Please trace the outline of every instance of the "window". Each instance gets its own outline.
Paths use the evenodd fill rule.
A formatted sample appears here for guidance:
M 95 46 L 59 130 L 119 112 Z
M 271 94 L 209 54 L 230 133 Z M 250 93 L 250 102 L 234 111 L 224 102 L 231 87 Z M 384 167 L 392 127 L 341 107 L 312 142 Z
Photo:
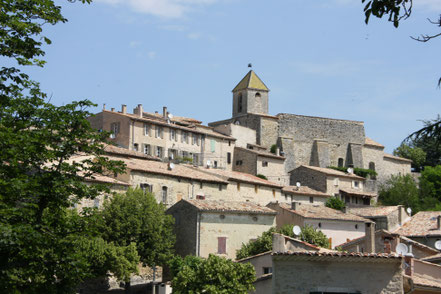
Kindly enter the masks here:
M 181 140 L 183 143 L 187 143 L 188 145 L 188 132 L 182 132 L 181 139 Z
M 150 126 L 148 124 L 144 124 L 144 135 L 146 136 L 150 136 Z
M 240 191 L 240 183 L 238 181 L 237 186 L 237 190 Z
M 339 184 L 339 178 L 335 178 L 334 181 L 334 186 L 338 186 Z
M 255 193 L 258 193 L 258 185 L 255 185 Z
M 355 224 L 355 229 L 358 229 L 358 224 Z
M 138 151 L 139 146 L 138 143 L 134 143 L 133 146 L 133 150 Z
M 197 154 L 193 154 L 193 164 L 199 165 L 199 156 Z
M 120 131 L 120 123 L 118 122 L 113 122 L 115 123 L 111 123 L 110 128 L 111 128 L 111 132 L 114 136 L 115 137 L 117 136 Z
M 147 144 L 144 144 L 144 154 L 149 155 L 151 155 L 151 146 Z
M 359 181 L 353 181 L 353 187 L 355 188 L 359 188 Z
M 267 161 L 263 161 L 262 163 L 262 167 L 268 167 L 268 162 Z
M 256 98 L 260 98 L 261 96 L 261 94 L 260 93 L 256 93 L 255 96 Z
M 178 154 L 178 151 L 174 149 L 168 149 L 168 156 L 170 160 L 172 160 L 176 158 Z
M 200 182 L 200 189 L 204 188 L 203 187 L 203 182 Z
M 159 126 L 156 126 L 155 129 L 155 137 L 158 138 L 163 138 L 163 128 Z
M 314 203 L 314 201 L 313 197 L 309 197 L 309 201 L 310 203 Z
M 231 164 L 231 153 L 229 152 L 227 152 L 227 164 Z
M 214 163 L 213 167 L 216 168 L 218 167 L 218 162 L 216 161 L 214 161 Z
M 277 197 L 276 196 L 276 190 L 274 189 L 272 190 L 273 198 Z
M 155 155 L 158 157 L 162 158 L 163 156 L 163 148 L 159 146 L 157 146 L 155 151 Z
M 231 146 L 231 141 L 228 141 L 228 146 Z
M 163 186 L 162 189 L 162 203 L 166 204 L 167 202 L 167 196 L 168 188 L 165 186 Z
M 222 191 L 222 184 L 219 184 L 219 191 Z
M 170 140 L 172 141 L 176 141 L 176 130 L 172 129 L 170 129 Z
M 263 267 L 263 272 L 264 274 L 268 274 L 272 273 L 272 267 Z
M 218 249 L 217 253 L 220 254 L 226 254 L 226 242 L 227 238 L 225 237 L 218 237 Z
M 237 160 L 236 163 L 237 166 L 242 165 L 243 161 L 241 160 Z
M 211 139 L 210 142 L 211 151 L 213 154 L 216 150 L 216 141 L 213 139 Z
M 199 139 L 197 134 L 192 134 L 192 145 L 199 145 Z
M 140 186 L 141 190 L 145 193 L 150 192 L 151 194 L 152 190 L 152 185 L 150 185 L 147 183 L 141 183 Z
M 321 225 L 322 226 L 320 222 L 318 224 L 319 229 L 320 227 L 321 229 Z
M 343 167 L 344 165 L 344 159 L 342 158 L 338 158 L 338 167 Z
M 242 111 L 242 101 L 243 103 L 242 93 L 239 93 L 238 100 L 238 113 L 241 113 Z

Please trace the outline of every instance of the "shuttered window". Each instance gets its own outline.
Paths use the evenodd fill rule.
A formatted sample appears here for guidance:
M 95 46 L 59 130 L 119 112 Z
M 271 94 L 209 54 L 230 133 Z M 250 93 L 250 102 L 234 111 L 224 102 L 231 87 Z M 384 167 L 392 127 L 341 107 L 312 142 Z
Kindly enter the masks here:
M 227 238 L 225 237 L 218 237 L 218 252 L 216 253 L 221 254 L 226 254 L 226 242 Z

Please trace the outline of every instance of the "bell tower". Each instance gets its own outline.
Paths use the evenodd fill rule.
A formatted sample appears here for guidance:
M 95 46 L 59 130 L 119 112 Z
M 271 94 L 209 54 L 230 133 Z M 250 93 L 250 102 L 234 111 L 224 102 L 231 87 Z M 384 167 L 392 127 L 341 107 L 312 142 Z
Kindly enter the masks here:
M 245 76 L 237 85 L 232 91 L 233 93 L 233 97 L 232 118 L 237 117 L 246 114 L 251 113 L 264 114 L 268 114 L 268 96 L 269 90 L 259 77 L 257 76 L 253 70 L 250 70 Z

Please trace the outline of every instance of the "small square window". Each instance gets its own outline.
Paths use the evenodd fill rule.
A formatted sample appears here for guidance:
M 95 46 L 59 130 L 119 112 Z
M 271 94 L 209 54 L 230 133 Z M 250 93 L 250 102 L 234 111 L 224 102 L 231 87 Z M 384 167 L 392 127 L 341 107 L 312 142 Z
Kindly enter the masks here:
M 262 167 L 268 167 L 268 162 L 267 161 L 263 161 L 262 163 Z

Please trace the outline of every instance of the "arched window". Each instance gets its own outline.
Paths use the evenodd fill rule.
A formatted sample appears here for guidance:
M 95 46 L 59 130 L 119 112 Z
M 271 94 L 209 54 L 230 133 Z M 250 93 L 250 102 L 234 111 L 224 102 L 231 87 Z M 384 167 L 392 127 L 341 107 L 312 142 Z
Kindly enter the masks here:
M 163 186 L 162 189 L 162 203 L 166 204 L 167 200 L 167 194 L 168 188 L 165 186 Z
M 344 165 L 344 159 L 342 158 L 338 158 L 338 167 L 343 167 Z
M 260 93 L 256 93 L 255 96 L 256 98 L 260 98 L 261 96 L 261 94 Z
M 241 113 L 242 111 L 242 107 L 243 109 L 242 104 L 243 102 L 242 93 L 239 93 L 238 100 L 238 112 Z

